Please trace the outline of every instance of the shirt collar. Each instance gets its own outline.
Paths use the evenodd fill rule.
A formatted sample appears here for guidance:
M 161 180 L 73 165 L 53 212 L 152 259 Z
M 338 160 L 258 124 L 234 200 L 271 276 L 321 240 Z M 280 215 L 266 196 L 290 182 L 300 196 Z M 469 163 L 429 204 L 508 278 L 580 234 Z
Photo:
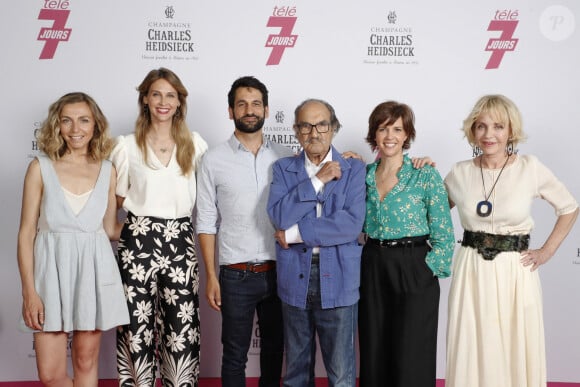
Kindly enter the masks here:
M 241 151 L 249 152 L 248 151 L 248 149 L 240 142 L 233 132 L 228 142 L 234 152 Z M 268 149 L 272 147 L 271 142 L 267 137 L 263 136 L 262 139 L 263 141 L 261 146 L 260 147 L 259 152 L 263 149 Z
M 324 163 L 332 161 L 332 150 L 333 152 L 332 146 L 331 146 L 327 154 L 323 160 L 319 165 L 316 165 L 312 162 L 311 162 L 306 154 L 306 152 L 304 152 L 305 162 L 305 167 L 308 168 L 318 169 L 321 168 Z

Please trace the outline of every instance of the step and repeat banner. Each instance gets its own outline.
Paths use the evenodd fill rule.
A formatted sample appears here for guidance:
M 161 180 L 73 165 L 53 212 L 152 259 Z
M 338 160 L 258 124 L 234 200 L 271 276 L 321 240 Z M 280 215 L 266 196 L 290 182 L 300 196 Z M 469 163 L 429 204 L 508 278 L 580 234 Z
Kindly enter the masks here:
M 1 180 L 0 287 L 0 381 L 36 380 L 33 335 L 18 332 L 17 324 L 21 309 L 21 290 L 15 253 L 24 175 L 28 163 L 38 153 L 35 138 L 51 102 L 69 91 L 85 91 L 96 99 L 109 120 L 113 135 L 131 133 L 137 113 L 137 86 L 150 69 L 162 66 L 175 70 L 189 90 L 187 123 L 213 146 L 230 137 L 234 127 L 228 118 L 226 95 L 232 82 L 241 75 L 255 75 L 270 89 L 270 116 L 264 127 L 265 136 L 295 149 L 299 147 L 291 129 L 295 106 L 310 96 L 330 101 L 344 126 L 333 142 L 339 149 L 356 151 L 370 162 L 374 157 L 365 141 L 369 112 L 381 101 L 393 99 L 409 104 L 416 113 L 417 138 L 409 154 L 431 156 L 444 177 L 454 162 L 472 157 L 472 153 L 459 128 L 476 100 L 483 94 L 502 93 L 513 99 L 522 111 L 528 141 L 520 145 L 519 152 L 536 154 L 580 200 L 580 177 L 577 151 L 580 138 L 580 36 L 576 25 L 580 20 L 580 3 L 576 0 L 494 0 L 468 3 L 460 0 L 428 1 L 393 1 L 365 0 L 354 2 L 324 0 L 264 1 L 157 0 L 30 0 L 3 2 L 0 41 Z M 550 263 L 542 268 L 549 381 L 580 381 L 580 250 L 580 228 L 577 224 Z M 206 306 L 202 283 L 202 336 L 201 377 L 219 377 L 221 351 L 219 314 Z M 536 227 L 532 235 L 532 247 L 539 247 L 554 226 L 554 210 L 541 200 L 533 207 Z M 444 378 L 448 280 L 442 280 L 437 376 Z M 100 377 L 116 378 L 114 332 L 107 332 L 102 341 Z M 249 357 L 248 376 L 258 376 L 259 332 L 256 328 Z M 457 239 L 463 232 L 454 210 Z M 325 376 L 320 355 L 316 374 Z

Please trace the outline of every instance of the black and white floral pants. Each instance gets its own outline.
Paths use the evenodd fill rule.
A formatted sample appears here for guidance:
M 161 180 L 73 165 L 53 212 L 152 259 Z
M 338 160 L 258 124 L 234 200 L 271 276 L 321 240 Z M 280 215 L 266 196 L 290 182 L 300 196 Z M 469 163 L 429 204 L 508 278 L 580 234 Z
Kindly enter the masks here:
M 200 340 L 199 299 L 199 269 L 195 249 L 193 230 L 190 218 L 170 219 L 136 216 L 129 212 L 118 245 L 118 261 L 130 315 L 130 324 L 117 328 L 117 362 L 120 386 L 154 386 L 158 361 L 163 386 L 173 387 L 194 386 L 198 385 Z

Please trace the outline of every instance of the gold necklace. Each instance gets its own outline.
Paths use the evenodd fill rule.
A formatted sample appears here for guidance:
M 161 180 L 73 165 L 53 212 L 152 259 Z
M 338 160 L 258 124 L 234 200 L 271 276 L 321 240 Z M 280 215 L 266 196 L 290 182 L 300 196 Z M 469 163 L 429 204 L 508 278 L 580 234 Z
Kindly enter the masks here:
M 149 141 L 148 141 L 150 145 L 153 149 L 156 149 L 163 154 L 164 154 L 172 150 L 174 145 L 173 140 L 169 140 L 172 142 L 169 144 L 164 146 L 160 145 L 157 144 L 158 141 L 153 139 L 150 135 L 149 137 Z
M 485 184 L 484 180 L 482 164 L 483 159 L 480 159 L 480 170 L 483 187 L 484 193 L 484 200 L 480 201 L 477 205 L 476 212 L 481 217 L 486 217 L 490 215 L 492 211 L 492 204 L 489 200 L 500 177 L 509 160 L 510 156 L 508 153 L 507 158 L 498 175 L 489 193 L 490 194 L 486 194 Z

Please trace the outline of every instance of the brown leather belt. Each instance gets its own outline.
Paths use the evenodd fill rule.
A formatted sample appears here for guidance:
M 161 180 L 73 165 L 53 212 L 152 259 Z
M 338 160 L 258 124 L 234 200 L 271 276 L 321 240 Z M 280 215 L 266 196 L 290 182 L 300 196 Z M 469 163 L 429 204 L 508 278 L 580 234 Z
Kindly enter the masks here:
M 266 272 L 272 270 L 276 268 L 276 261 L 271 261 L 259 262 L 246 262 L 227 265 L 224 265 L 226 268 L 241 271 L 246 271 L 254 273 L 259 273 Z

